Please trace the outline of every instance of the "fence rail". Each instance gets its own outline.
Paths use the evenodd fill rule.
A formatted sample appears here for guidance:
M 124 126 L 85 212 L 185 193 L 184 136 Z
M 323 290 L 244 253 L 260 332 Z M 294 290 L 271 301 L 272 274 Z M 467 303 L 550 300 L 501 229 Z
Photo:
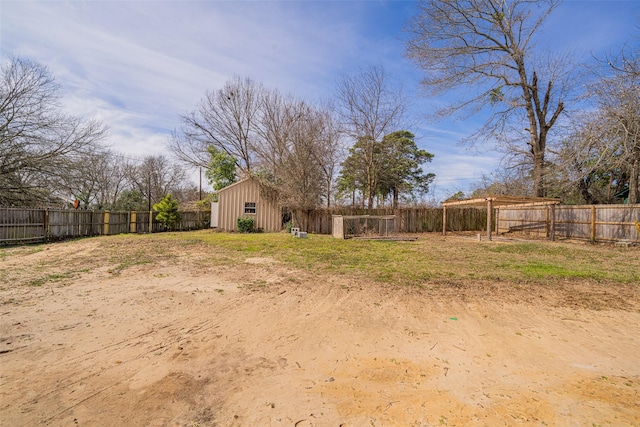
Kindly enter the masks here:
M 568 206 L 564 205 L 528 207 L 503 207 L 497 210 L 497 233 L 514 232 L 540 236 L 578 239 L 609 242 L 622 241 L 628 241 L 635 242 L 640 241 L 640 232 L 636 225 L 636 221 L 640 221 L 640 204 L 634 205 L 590 205 Z
M 157 219 L 157 212 L 69 210 L 51 209 L 0 208 L 0 245 L 17 244 L 34 242 L 44 242 L 76 237 L 130 233 L 142 233 L 166 231 L 165 227 Z M 181 211 L 181 220 L 174 229 L 178 231 L 200 229 L 209 227 L 210 211 Z

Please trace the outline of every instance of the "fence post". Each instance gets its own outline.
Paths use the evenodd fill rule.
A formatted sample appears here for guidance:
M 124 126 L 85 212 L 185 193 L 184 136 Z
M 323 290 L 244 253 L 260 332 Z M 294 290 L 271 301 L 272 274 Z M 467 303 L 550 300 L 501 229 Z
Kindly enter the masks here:
M 550 214 L 549 222 L 549 240 L 554 241 L 555 239 L 555 210 L 556 206 L 557 205 L 553 204 L 549 207 L 549 216 Z
M 45 209 L 44 218 L 44 238 L 45 242 L 48 242 L 50 238 L 49 221 L 49 209 L 47 208 Z
M 550 237 L 550 206 L 546 206 L 545 213 L 545 237 L 548 238 Z
M 129 230 L 130 233 L 135 233 L 136 231 L 136 226 L 137 222 L 136 219 L 137 214 L 136 211 L 130 211 Z
M 445 206 L 443 206 L 443 225 L 442 234 L 445 235 L 446 235 L 446 227 L 447 215 L 446 217 L 447 207 Z
M 596 208 L 592 204 L 591 209 L 591 241 L 595 242 L 596 238 Z
M 492 239 L 492 210 L 493 206 L 491 198 L 489 198 L 487 202 L 487 236 L 489 241 L 493 240 Z
M 109 211 L 105 211 L 104 214 L 104 224 L 103 233 L 104 235 L 108 235 L 109 233 L 109 227 L 110 213 Z

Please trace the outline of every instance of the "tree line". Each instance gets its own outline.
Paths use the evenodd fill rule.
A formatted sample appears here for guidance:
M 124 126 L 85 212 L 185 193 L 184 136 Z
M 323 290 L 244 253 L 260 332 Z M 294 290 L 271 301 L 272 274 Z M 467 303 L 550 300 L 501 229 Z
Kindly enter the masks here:
M 198 193 L 197 189 L 186 181 L 186 173 L 183 168 L 165 156 L 149 156 L 139 159 L 130 158 L 107 148 L 108 128 L 102 123 L 63 113 L 60 105 L 61 89 L 45 66 L 25 58 L 13 57 L 1 67 L 0 108 L 0 206 L 69 207 L 76 199 L 79 209 L 147 210 L 170 192 L 182 200 L 193 200 Z
M 298 209 L 311 209 L 332 204 L 344 194 L 357 195 L 372 208 L 375 196 L 378 205 L 387 199 L 397 205 L 400 196 L 426 191 L 433 174 L 423 174 L 419 164 L 431 160 L 432 154 L 417 148 L 410 131 L 397 131 L 404 108 L 398 93 L 391 92 L 382 66 L 360 72 L 359 87 L 344 86 L 341 90 L 342 111 L 328 104 L 319 106 L 264 86 L 248 78 L 233 77 L 219 90 L 207 92 L 194 111 L 180 118 L 180 124 L 169 140 L 168 147 L 175 157 L 155 156 L 133 159 L 107 148 L 108 130 L 104 124 L 61 113 L 59 87 L 45 66 L 24 58 L 14 57 L 3 67 L 2 103 L 0 110 L 2 136 L 0 174 L 0 204 L 7 206 L 69 206 L 75 199 L 82 209 L 148 210 L 170 193 L 181 203 L 200 199 L 197 188 L 188 182 L 184 166 L 203 168 L 215 191 L 245 177 L 258 179 L 267 193 L 282 205 Z M 364 135 L 355 147 L 367 154 L 366 180 L 361 177 L 362 172 L 353 161 L 357 149 L 345 159 L 345 140 L 347 135 Z M 376 107 L 364 112 L 359 109 L 365 104 Z M 343 160 L 351 166 L 341 168 Z M 395 104 L 391 110 L 385 106 Z
M 194 110 L 178 118 L 179 124 L 166 143 L 174 158 L 156 155 L 134 160 L 107 148 L 108 130 L 103 123 L 61 113 L 59 87 L 46 67 L 24 58 L 12 57 L 2 66 L 0 112 L 0 205 L 26 206 L 61 203 L 77 200 L 83 208 L 146 210 L 170 192 L 180 201 L 200 199 L 197 188 L 186 180 L 185 168 L 201 167 L 215 191 L 247 176 L 260 180 L 265 193 L 279 203 L 299 210 L 339 204 L 370 208 L 415 203 L 428 192 L 435 176 L 424 169 L 435 156 L 417 145 L 413 131 L 418 126 L 408 118 L 409 99 L 399 82 L 391 79 L 382 65 L 361 68 L 338 79 L 333 98 L 316 104 L 265 86 L 247 77 L 233 77 L 220 88 L 207 91 Z M 450 94 L 450 103 L 438 109 L 435 115 L 467 117 L 486 112 L 487 121 L 465 140 L 467 144 L 502 150 L 503 165 L 478 183 L 472 194 L 456 193 L 453 197 L 499 194 L 559 197 L 570 203 L 613 203 L 626 198 L 631 204 L 640 202 L 640 61 L 638 43 L 632 43 L 590 64 L 576 64 L 560 52 L 545 52 L 535 46 L 546 19 L 553 14 L 560 1 L 494 0 L 422 0 L 417 13 L 406 27 L 406 55 L 423 73 L 422 85 L 428 95 Z

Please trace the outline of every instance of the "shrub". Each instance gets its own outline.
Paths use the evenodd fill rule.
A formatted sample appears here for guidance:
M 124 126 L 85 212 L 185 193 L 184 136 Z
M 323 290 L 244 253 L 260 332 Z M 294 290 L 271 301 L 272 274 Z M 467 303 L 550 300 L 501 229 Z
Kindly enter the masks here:
M 250 217 L 240 217 L 238 218 L 237 219 L 237 228 L 239 232 L 247 233 L 255 231 L 254 230 L 254 218 Z
M 172 230 L 177 224 L 180 220 L 180 216 L 178 200 L 172 199 L 170 192 L 158 203 L 153 205 L 153 209 L 159 213 L 155 218 L 167 228 L 167 229 Z
M 293 227 L 294 226 L 292 221 L 288 221 L 285 226 L 288 234 L 291 234 L 291 230 Z

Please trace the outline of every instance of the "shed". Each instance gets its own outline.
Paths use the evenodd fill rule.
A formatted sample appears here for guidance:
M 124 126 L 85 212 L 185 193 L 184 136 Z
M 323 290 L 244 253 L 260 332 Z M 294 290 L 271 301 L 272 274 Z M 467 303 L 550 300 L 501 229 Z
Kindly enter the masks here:
M 258 181 L 253 178 L 246 178 L 217 191 L 219 202 L 212 204 L 212 218 L 217 217 L 217 227 L 223 230 L 230 231 L 237 231 L 237 219 L 241 217 L 254 217 L 254 227 L 267 231 L 273 232 L 282 230 L 282 208 L 271 201 L 265 196 Z
M 464 205 L 477 206 L 487 206 L 487 236 L 490 241 L 492 238 L 492 212 L 494 207 L 519 205 L 520 206 L 530 206 L 549 205 L 554 206 L 560 203 L 561 199 L 555 198 L 527 197 L 496 195 L 492 195 L 484 197 L 446 202 L 442 202 L 443 210 L 443 235 L 446 235 L 446 217 L 447 207 Z M 552 225 L 550 236 L 552 241 L 554 237 L 554 229 Z M 551 223 L 554 224 L 554 218 L 552 214 Z

